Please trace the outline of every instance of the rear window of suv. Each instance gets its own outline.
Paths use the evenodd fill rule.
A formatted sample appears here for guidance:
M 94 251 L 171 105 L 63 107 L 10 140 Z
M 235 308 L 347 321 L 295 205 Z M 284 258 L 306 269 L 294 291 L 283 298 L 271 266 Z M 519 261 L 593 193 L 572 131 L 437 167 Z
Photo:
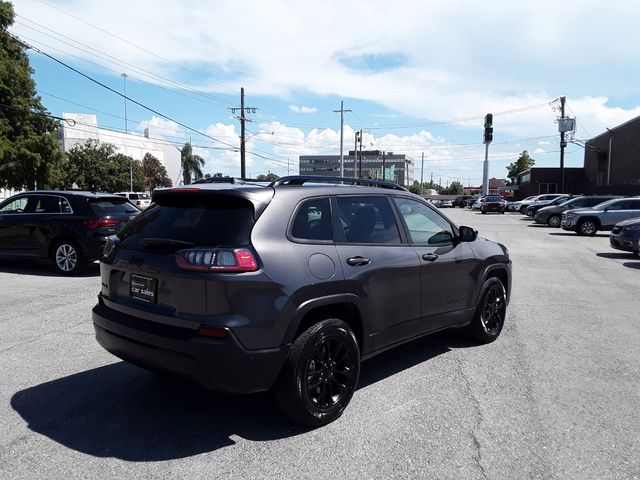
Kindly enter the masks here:
M 87 200 L 93 212 L 98 215 L 129 214 L 138 212 L 138 209 L 130 203 L 125 198 L 113 197 L 109 197 L 105 198 L 91 198 Z
M 188 248 L 187 242 L 193 246 L 207 247 L 226 246 L 244 246 L 250 244 L 250 233 L 255 223 L 253 205 L 247 199 L 217 199 L 213 198 L 209 201 L 199 200 L 190 205 L 184 202 L 153 205 L 126 225 L 119 235 L 123 247 L 131 249 L 145 249 L 143 240 L 152 239 L 172 240 L 187 243 L 181 248 Z M 167 249 L 172 247 L 167 243 Z

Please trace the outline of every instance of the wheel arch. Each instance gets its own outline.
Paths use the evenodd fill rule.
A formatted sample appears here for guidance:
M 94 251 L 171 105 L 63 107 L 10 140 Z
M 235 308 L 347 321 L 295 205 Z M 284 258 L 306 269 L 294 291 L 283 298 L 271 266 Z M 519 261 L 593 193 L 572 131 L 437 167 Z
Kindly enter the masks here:
M 324 319 L 331 318 L 337 318 L 347 323 L 354 333 L 362 355 L 370 350 L 369 333 L 362 310 L 359 305 L 359 298 L 349 295 L 336 295 L 312 300 L 301 305 L 296 312 L 287 332 L 286 339 L 286 343 L 291 343 L 312 325 Z
M 48 258 L 53 258 L 54 253 L 54 249 L 58 242 L 63 241 L 68 241 L 73 244 L 78 250 L 81 255 L 84 255 L 84 252 L 80 243 L 74 237 L 74 236 L 68 233 L 61 233 L 52 237 L 49 241 L 48 247 L 47 248 Z

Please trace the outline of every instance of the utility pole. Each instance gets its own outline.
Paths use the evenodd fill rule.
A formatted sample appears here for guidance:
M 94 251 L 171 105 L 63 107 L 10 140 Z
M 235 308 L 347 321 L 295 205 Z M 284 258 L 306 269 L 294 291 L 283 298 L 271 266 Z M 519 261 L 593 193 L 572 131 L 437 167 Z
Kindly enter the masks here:
M 421 171 L 421 178 L 420 182 L 421 190 L 421 196 L 424 196 L 424 185 L 423 181 L 424 165 L 424 152 L 422 152 Z
M 334 113 L 341 112 L 340 135 L 340 176 L 344 178 L 344 165 L 343 144 L 343 140 L 344 118 L 344 112 L 351 112 L 351 110 L 344 110 L 344 101 L 341 101 L 341 105 L 340 110 L 334 110 Z
M 385 152 L 383 149 L 382 154 L 382 180 L 385 181 L 386 179 L 386 165 L 385 156 Z
M 246 166 L 245 123 L 248 121 L 252 121 L 246 119 L 245 113 L 256 113 L 257 108 L 251 107 L 245 107 L 244 96 L 244 89 L 242 86 L 241 91 L 241 104 L 240 108 L 229 108 L 235 116 L 236 111 L 240 111 L 240 116 L 235 118 L 239 119 L 241 128 L 240 138 L 241 174 L 241 178 L 246 178 Z
M 359 137 L 360 141 L 359 161 L 358 174 L 358 178 L 362 178 L 362 150 L 363 136 L 363 132 L 361 128 Z
M 358 144 L 360 131 L 356 131 L 355 134 L 354 156 L 354 172 L 353 176 L 356 177 L 358 176 L 357 172 L 358 158 Z
M 124 101 L 125 130 L 125 134 L 128 134 L 127 105 L 127 97 L 126 84 L 127 74 L 122 72 L 121 76 L 123 79 Z M 133 192 L 133 163 L 131 160 L 130 165 L 130 189 L 129 191 Z
M 565 183 L 564 160 L 564 150 L 567 145 L 565 138 L 565 132 L 561 128 L 560 135 L 560 161 L 561 183 L 561 188 L 560 193 L 565 193 Z M 561 119 L 565 119 L 565 109 L 566 97 L 561 95 L 560 99 L 561 105 Z

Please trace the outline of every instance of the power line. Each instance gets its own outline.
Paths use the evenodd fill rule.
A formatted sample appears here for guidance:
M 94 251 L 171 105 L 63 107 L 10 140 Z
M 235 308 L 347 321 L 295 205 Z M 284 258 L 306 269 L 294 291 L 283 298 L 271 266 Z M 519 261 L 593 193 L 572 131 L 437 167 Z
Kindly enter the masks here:
M 37 48 L 27 45 L 28 47 L 65 67 L 89 80 L 94 83 L 139 106 L 168 120 L 172 121 L 186 129 L 193 132 L 211 139 L 216 142 L 235 148 L 235 146 L 204 133 L 170 117 L 127 96 L 75 68 L 71 66 L 51 55 Z M 23 43 L 17 36 L 11 34 L 14 39 Z
M 142 51 L 157 58 L 182 69 L 190 71 L 193 73 L 200 75 L 201 73 L 195 71 L 189 68 L 179 64 L 160 55 L 132 42 L 98 26 L 91 23 L 60 8 L 53 5 L 49 2 L 45 0 L 37 0 L 51 8 L 52 8 L 93 28 L 121 41 Z M 210 81 L 234 93 L 235 95 L 235 90 L 219 82 L 210 79 Z
M 127 62 L 116 59 L 111 61 L 103 56 L 111 56 L 93 48 L 88 46 L 87 47 L 99 53 L 99 55 L 64 41 L 21 23 L 22 22 L 15 22 L 34 30 L 56 41 L 67 45 L 117 66 L 134 70 L 137 75 L 131 75 L 132 77 L 141 82 L 187 98 L 204 102 L 221 108 L 230 104 L 229 102 L 203 93 L 197 90 L 143 69 Z M 95 62 L 61 49 L 41 41 L 22 34 L 21 37 L 39 45 L 58 51 L 66 56 L 71 57 L 113 73 L 119 74 L 120 72 L 99 63 Z M 179 92 L 174 89 L 186 91 L 204 97 L 204 98 Z M 144 77 L 151 78 L 153 81 L 144 80 Z M 214 103 L 206 99 L 210 99 L 219 103 Z

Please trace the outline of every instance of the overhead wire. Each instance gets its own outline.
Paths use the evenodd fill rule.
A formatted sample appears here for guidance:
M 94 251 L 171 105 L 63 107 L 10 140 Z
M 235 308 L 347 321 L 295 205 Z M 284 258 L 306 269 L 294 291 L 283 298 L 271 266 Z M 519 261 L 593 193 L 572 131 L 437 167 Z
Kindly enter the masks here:
M 179 68 L 190 71 L 193 73 L 200 75 L 201 73 L 187 67 L 164 57 L 137 44 L 119 36 L 105 29 L 66 11 L 56 6 L 45 0 L 37 0 L 53 9 L 54 9 L 91 27 L 123 42 L 159 59 L 162 60 Z M 213 83 L 232 92 L 233 92 L 234 96 L 237 92 L 221 82 L 208 79 Z

